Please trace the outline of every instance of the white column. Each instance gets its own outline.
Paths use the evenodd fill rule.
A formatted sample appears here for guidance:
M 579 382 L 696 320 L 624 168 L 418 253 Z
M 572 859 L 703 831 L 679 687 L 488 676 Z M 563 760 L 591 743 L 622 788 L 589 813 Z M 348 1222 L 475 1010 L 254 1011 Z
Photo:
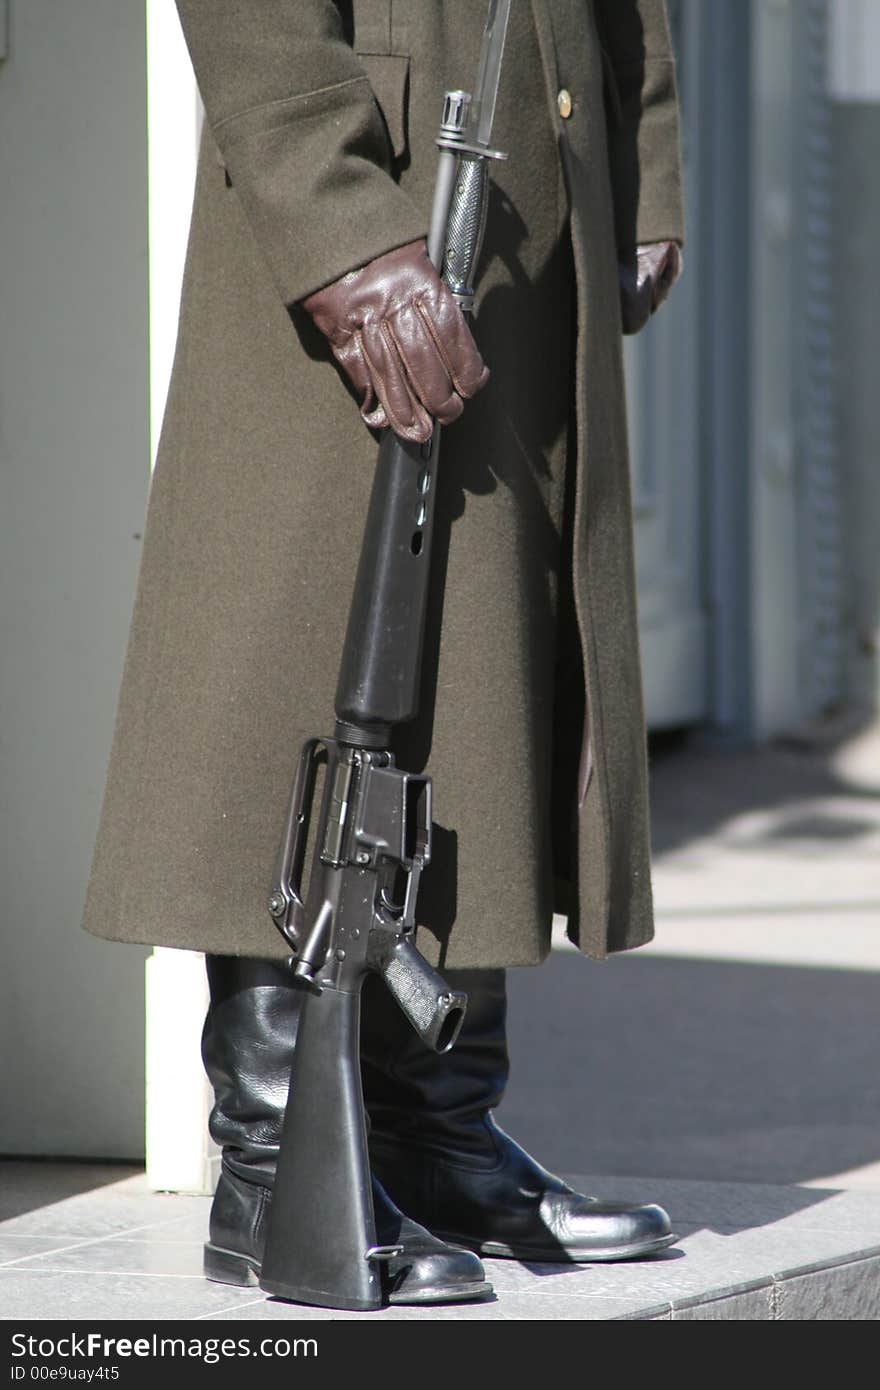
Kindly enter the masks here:
M 798 674 L 799 609 L 798 598 L 795 422 L 793 417 L 792 270 L 795 229 L 794 34 L 795 20 L 791 0 L 757 0 L 753 7 L 752 92 L 752 337 L 750 362 L 752 395 L 751 484 L 752 535 L 749 561 L 752 646 L 753 729 L 757 737 L 766 737 L 797 722 L 800 709 Z
M 150 380 L 151 440 L 154 464 L 175 349 L 181 287 L 192 204 L 201 118 L 201 105 L 188 53 L 173 0 L 147 0 L 149 250 Z
M 208 998 L 203 956 L 199 953 L 157 948 L 146 962 L 146 1133 L 147 1183 L 155 1190 L 200 1193 L 213 1192 L 219 1165 L 218 1150 L 209 1138 L 206 1125 L 212 1100 L 200 1057 L 200 1039 Z
M 880 101 L 880 3 L 876 0 L 831 0 L 829 13 L 830 27 L 830 62 L 829 81 L 830 97 L 842 101 Z
M 201 110 L 193 71 L 172 0 L 147 0 L 150 352 L 150 410 L 152 457 L 155 461 L 176 342 L 180 295 L 195 177 Z M 193 952 L 157 949 L 146 964 L 146 1145 L 148 1182 L 154 1189 L 201 1193 L 213 1190 L 219 1159 L 206 1131 L 211 1096 L 201 1063 L 199 1042 L 208 996 L 202 955 Z

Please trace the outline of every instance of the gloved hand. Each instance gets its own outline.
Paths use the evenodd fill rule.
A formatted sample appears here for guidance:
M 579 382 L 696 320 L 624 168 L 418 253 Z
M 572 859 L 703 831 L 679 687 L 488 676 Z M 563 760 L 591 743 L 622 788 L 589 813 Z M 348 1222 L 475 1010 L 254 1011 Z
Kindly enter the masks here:
M 335 357 L 362 398 L 361 414 L 368 426 L 389 426 L 400 436 L 416 443 L 430 438 L 433 418 L 446 425 L 462 414 L 463 404 L 489 377 L 461 310 L 428 258 L 425 241 L 421 239 L 383 255 L 301 301 L 331 345 Z
M 665 300 L 680 273 L 682 260 L 680 249 L 675 241 L 663 241 L 639 246 L 619 262 L 619 272 L 623 334 L 634 334 L 641 330 L 650 317 Z

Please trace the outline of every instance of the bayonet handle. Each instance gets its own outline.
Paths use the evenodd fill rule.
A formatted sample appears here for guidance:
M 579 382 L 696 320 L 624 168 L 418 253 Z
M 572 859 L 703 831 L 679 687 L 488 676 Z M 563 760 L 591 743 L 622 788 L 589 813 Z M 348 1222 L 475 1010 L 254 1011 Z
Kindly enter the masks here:
M 488 159 L 464 152 L 459 158 L 457 174 L 449 211 L 443 269 L 443 277 L 460 306 L 466 312 L 472 310 L 474 299 L 474 280 L 483 242 L 488 208 Z

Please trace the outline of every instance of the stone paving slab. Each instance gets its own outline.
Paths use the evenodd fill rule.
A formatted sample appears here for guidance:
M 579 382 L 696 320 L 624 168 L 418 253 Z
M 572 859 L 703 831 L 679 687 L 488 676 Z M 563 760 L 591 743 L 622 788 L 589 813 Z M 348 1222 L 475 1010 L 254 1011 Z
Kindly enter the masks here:
M 7 1221 L 0 1221 L 0 1316 L 3 1320 L 32 1319 L 214 1320 L 299 1322 L 380 1318 L 387 1320 L 569 1320 L 662 1319 L 707 1320 L 874 1320 L 880 1318 L 880 1194 L 770 1185 L 572 1176 L 575 1185 L 599 1196 L 634 1200 L 648 1193 L 667 1207 L 682 1241 L 677 1246 L 650 1260 L 602 1265 L 530 1264 L 496 1259 L 484 1262 L 497 1294 L 492 1302 L 431 1308 L 392 1308 L 373 1315 L 309 1308 L 271 1300 L 255 1289 L 239 1290 L 203 1280 L 200 1249 L 207 1225 L 209 1198 L 150 1193 L 142 1174 L 73 1194 L 53 1189 L 50 1167 L 43 1165 L 49 1177 L 44 1206 L 39 1206 L 39 1183 L 29 1171 L 16 1209 L 14 1182 L 4 1184 Z

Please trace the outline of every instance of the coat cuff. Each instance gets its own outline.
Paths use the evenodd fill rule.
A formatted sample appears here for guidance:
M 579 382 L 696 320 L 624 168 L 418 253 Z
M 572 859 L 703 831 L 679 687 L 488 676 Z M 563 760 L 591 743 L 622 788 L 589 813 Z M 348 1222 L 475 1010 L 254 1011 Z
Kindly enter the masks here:
M 684 218 L 675 63 L 669 58 L 649 58 L 616 70 L 617 92 L 609 122 L 608 145 L 614 204 L 616 241 L 619 249 L 628 249 L 639 244 L 669 240 L 684 244 Z
M 427 217 L 398 186 L 388 168 L 389 146 L 385 125 L 367 77 L 356 77 L 328 87 L 268 103 L 224 119 L 212 126 L 212 133 L 284 303 L 290 305 L 376 257 L 427 234 Z

